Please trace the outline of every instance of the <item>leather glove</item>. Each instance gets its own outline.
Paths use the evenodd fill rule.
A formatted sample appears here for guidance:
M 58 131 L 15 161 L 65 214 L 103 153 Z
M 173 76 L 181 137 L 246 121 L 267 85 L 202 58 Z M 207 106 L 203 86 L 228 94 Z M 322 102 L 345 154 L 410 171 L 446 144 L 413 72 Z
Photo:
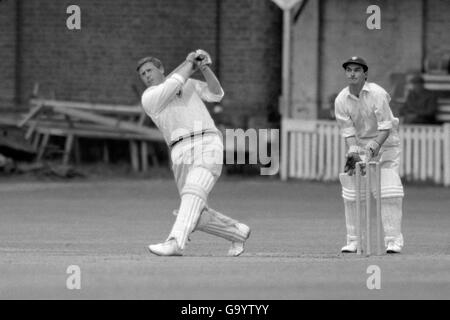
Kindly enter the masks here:
M 205 51 L 201 49 L 197 49 L 195 53 L 195 60 L 199 68 L 202 69 L 207 66 L 209 66 L 212 64 L 212 60 L 211 57 L 208 52 Z
M 364 151 L 361 147 L 354 145 L 352 146 L 350 146 L 350 147 L 347 154 L 346 155 L 346 162 L 344 168 L 344 173 L 346 173 L 351 176 L 355 173 L 356 165 L 357 162 L 361 162 L 362 160 L 360 156 L 360 152 Z M 364 175 L 365 171 L 363 165 L 361 168 L 362 170 L 361 174 Z
M 371 140 L 366 144 L 365 148 L 364 148 L 371 158 L 376 157 L 379 153 L 381 146 L 377 141 L 373 140 Z

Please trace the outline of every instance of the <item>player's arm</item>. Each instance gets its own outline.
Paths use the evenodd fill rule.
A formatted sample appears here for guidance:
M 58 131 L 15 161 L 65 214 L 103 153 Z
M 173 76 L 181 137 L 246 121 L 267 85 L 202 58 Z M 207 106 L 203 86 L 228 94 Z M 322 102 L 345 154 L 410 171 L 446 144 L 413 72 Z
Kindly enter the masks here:
M 377 120 L 377 127 L 378 131 L 377 136 L 370 141 L 366 144 L 365 148 L 373 158 L 378 155 L 381 147 L 387 139 L 393 126 L 392 112 L 389 105 L 390 97 L 387 92 L 383 92 L 378 94 L 378 100 L 375 105 L 375 113 Z
M 194 73 L 198 70 L 197 64 L 195 62 L 195 56 L 196 56 L 195 52 L 190 52 L 192 53 L 189 53 L 185 60 L 168 75 L 167 78 L 171 77 L 172 75 L 176 73 L 181 75 L 182 76 L 186 79 L 187 79 Z
M 355 146 L 357 145 L 357 141 L 355 136 L 356 134 L 356 130 L 352 119 L 343 102 L 339 100 L 339 95 L 335 101 L 335 117 L 341 131 L 341 133 L 345 140 L 348 147 Z
M 210 67 L 212 60 L 209 54 L 205 51 L 199 48 L 196 52 L 196 57 L 195 61 L 203 76 L 206 82 L 206 86 L 204 82 L 196 82 L 196 89 L 200 94 L 203 100 L 210 102 L 220 102 L 224 95 L 224 92 L 219 81 L 214 73 Z
M 341 133 L 345 140 L 348 150 L 346 156 L 346 161 L 344 171 L 350 175 L 352 175 L 355 169 L 355 166 L 357 162 L 361 161 L 360 155 L 361 148 L 357 145 L 356 132 L 353 121 L 350 116 L 346 109 L 344 104 L 336 97 L 335 104 L 335 110 L 336 120 L 341 130 Z
M 206 65 L 199 68 L 208 86 L 209 91 L 214 94 L 217 95 L 221 95 L 223 92 L 221 85 L 214 73 L 208 65 Z

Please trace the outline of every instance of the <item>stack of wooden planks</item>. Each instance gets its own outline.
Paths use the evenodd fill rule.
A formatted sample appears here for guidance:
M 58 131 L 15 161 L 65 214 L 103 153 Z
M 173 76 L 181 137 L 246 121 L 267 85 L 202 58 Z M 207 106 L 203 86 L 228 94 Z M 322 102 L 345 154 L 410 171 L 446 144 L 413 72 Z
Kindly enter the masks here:
M 158 160 L 155 150 L 155 144 L 164 142 L 163 136 L 158 129 L 145 124 L 147 118 L 141 106 L 112 105 L 44 99 L 30 99 L 31 109 L 19 122 L 18 126 L 27 128 L 25 137 L 30 140 L 37 151 L 37 160 L 41 160 L 44 156 L 50 139 L 54 136 L 64 137 L 65 141 L 62 159 L 63 164 L 68 164 L 73 155 L 78 160 L 80 152 L 77 139 L 82 138 L 96 139 L 100 141 L 111 140 L 128 140 L 130 148 L 130 159 L 133 170 L 145 172 L 149 169 L 148 158 L 150 157 L 153 165 L 158 166 Z M 109 156 L 106 144 L 101 144 L 104 154 L 104 160 L 108 161 Z

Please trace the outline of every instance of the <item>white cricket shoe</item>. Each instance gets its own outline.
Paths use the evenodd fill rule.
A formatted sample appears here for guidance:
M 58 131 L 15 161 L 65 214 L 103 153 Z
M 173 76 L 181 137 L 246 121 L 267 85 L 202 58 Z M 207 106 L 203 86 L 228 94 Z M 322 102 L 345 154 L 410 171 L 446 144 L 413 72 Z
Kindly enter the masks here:
M 161 256 L 182 256 L 182 251 L 179 247 L 177 241 L 174 239 L 170 239 L 165 242 L 153 245 L 149 245 L 148 248 L 150 252 L 156 255 Z
M 243 241 L 233 241 L 230 248 L 228 252 L 228 256 L 233 256 L 235 257 L 240 255 L 244 252 L 245 248 L 244 249 L 245 241 L 249 238 L 251 231 L 251 229 L 246 225 L 242 223 L 237 223 L 236 226 L 244 236 L 245 240 Z
M 386 252 L 389 253 L 400 253 L 402 249 L 402 247 L 397 244 L 393 241 L 390 241 L 388 244 Z
M 356 253 L 357 251 L 357 241 L 350 241 L 348 244 L 341 248 L 341 252 L 344 253 Z

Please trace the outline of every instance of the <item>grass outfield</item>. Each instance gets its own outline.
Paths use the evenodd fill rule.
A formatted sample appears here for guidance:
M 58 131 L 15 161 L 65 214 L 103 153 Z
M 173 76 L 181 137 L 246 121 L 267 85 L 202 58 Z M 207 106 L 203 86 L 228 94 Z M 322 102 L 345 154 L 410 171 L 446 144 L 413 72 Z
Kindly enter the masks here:
M 174 220 L 171 212 L 179 203 L 174 182 L 170 179 L 114 179 L 94 181 L 90 179 L 67 182 L 7 181 L 0 184 L 0 298 L 7 299 L 364 299 L 449 299 L 450 292 L 450 189 L 426 186 L 406 186 L 403 227 L 405 246 L 402 254 L 367 258 L 340 254 L 339 250 L 345 241 L 345 224 L 339 183 L 299 182 L 293 181 L 285 183 L 276 180 L 257 178 L 242 179 L 225 177 L 218 182 L 210 197 L 210 206 L 250 225 L 253 230 L 244 254 L 237 258 L 226 257 L 228 242 L 199 232 L 194 233 L 183 257 L 157 257 L 148 253 L 146 245 L 164 240 Z M 66 284 L 68 265 L 78 265 L 81 269 L 81 290 L 67 290 Z M 367 267 L 377 265 L 381 272 L 381 289 L 372 291 L 367 288 Z

